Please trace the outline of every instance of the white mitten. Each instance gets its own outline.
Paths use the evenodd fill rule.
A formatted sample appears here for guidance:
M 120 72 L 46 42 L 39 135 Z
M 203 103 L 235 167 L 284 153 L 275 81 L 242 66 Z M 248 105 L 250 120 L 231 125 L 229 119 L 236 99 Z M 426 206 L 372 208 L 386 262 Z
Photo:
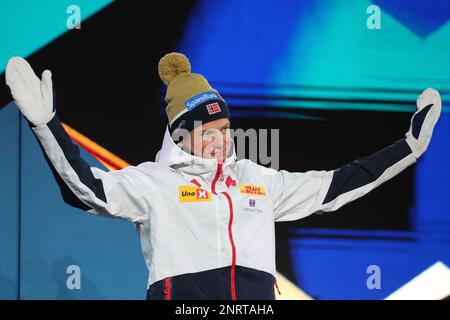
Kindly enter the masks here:
M 418 97 L 416 105 L 417 105 L 417 110 L 411 120 L 410 130 L 406 134 L 406 140 L 414 155 L 418 158 L 424 153 L 428 146 L 435 126 L 439 118 L 442 108 L 442 104 L 439 92 L 432 88 L 428 88 Z
M 52 119 L 55 113 L 53 106 L 53 95 L 51 73 L 48 69 L 42 73 L 42 81 L 36 76 L 33 70 L 27 61 L 20 57 L 13 57 L 8 62 L 5 73 L 6 83 L 10 88 L 13 99 L 23 115 L 35 126 L 45 125 Z

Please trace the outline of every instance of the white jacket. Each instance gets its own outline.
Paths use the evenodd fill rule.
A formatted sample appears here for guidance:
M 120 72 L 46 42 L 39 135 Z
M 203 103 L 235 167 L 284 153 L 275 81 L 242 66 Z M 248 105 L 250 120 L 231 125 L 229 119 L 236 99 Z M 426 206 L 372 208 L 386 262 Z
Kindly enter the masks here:
M 161 282 L 165 298 L 169 290 L 174 298 L 177 293 L 168 279 L 183 279 L 183 275 L 199 275 L 216 270 L 227 270 L 230 277 L 228 293 L 234 298 L 258 296 L 247 292 L 239 293 L 239 276 L 246 287 L 253 287 L 251 280 L 245 279 L 246 272 L 251 271 L 273 280 L 276 272 L 274 222 L 301 219 L 319 211 L 333 211 L 345 204 L 362 196 L 415 162 L 416 158 L 404 139 L 370 157 L 364 158 L 333 171 L 310 171 L 303 173 L 294 173 L 266 168 L 248 160 L 236 161 L 235 149 L 222 165 L 218 165 L 216 159 L 203 159 L 184 152 L 173 141 L 166 130 L 162 147 L 156 158 L 156 162 L 147 162 L 115 171 L 107 172 L 95 167 L 90 167 L 80 158 L 78 147 L 72 143 L 56 116 L 47 124 L 32 128 L 46 155 L 60 187 L 65 201 L 90 213 L 125 219 L 136 223 L 145 259 L 149 272 L 148 287 Z M 183 285 L 184 290 L 192 286 L 191 281 Z

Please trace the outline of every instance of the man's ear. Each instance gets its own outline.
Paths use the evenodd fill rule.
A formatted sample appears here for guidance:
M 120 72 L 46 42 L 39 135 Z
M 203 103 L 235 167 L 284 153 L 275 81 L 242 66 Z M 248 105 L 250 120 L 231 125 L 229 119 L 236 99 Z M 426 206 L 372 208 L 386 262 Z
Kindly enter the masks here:
M 176 144 L 181 150 L 182 150 L 187 153 L 193 154 L 192 153 L 190 149 L 189 146 L 184 146 L 186 145 L 182 142 L 184 141 L 181 141 Z

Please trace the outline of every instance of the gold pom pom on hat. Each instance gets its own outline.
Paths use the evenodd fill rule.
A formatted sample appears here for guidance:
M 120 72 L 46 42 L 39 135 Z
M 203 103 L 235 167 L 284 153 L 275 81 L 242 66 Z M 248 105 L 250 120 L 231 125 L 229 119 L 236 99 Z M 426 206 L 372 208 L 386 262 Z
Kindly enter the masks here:
M 165 55 L 160 59 L 158 66 L 158 72 L 161 79 L 164 83 L 168 86 L 171 81 L 179 75 L 189 73 L 191 72 L 191 68 L 190 63 L 188 59 L 184 54 L 180 53 L 173 52 Z

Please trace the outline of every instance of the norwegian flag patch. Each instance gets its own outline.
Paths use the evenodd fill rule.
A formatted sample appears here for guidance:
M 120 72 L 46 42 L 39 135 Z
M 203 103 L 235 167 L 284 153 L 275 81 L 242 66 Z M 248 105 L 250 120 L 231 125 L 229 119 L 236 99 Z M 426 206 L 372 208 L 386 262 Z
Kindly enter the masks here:
M 209 115 L 215 114 L 216 113 L 221 112 L 221 109 L 218 103 L 219 102 L 214 102 L 214 103 L 206 105 L 207 110 Z

